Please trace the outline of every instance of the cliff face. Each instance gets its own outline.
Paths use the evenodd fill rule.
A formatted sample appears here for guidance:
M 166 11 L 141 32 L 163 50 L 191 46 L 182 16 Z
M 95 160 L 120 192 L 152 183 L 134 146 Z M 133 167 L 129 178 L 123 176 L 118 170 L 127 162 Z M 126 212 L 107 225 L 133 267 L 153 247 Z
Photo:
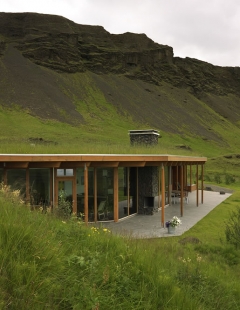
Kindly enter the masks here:
M 111 34 L 99 26 L 79 25 L 65 18 L 57 16 L 28 13 L 0 13 L 0 106 L 9 107 L 20 107 L 32 114 L 43 119 L 53 119 L 74 125 L 85 124 L 89 127 L 96 124 L 96 119 L 102 119 L 102 125 L 109 111 L 114 107 L 118 116 L 125 120 L 128 117 L 138 123 L 167 132 L 188 135 L 196 135 L 205 140 L 213 140 L 223 143 L 222 132 L 240 128 L 240 68 L 220 67 L 194 59 L 188 58 L 183 59 L 173 56 L 173 51 L 171 47 L 155 43 L 144 34 L 125 33 L 118 35 Z
M 220 67 L 190 58 L 182 59 L 173 57 L 173 51 L 171 47 L 155 43 L 144 34 L 127 33 L 118 35 L 111 34 L 99 26 L 78 25 L 64 17 L 29 13 L 0 13 L 0 55 L 2 55 L 7 44 L 14 43 L 16 48 L 27 58 L 36 64 L 62 72 L 74 73 L 89 70 L 96 73 L 111 73 L 124 75 L 132 79 L 139 79 L 159 85 L 164 81 L 181 88 L 187 88 L 195 95 L 201 97 L 205 91 L 219 95 L 240 92 L 240 68 Z
M 87 70 L 91 70 L 95 72 L 102 72 L 126 73 L 136 66 L 144 67 L 153 66 L 163 62 L 171 63 L 173 58 L 173 52 L 171 47 L 159 45 L 155 43 L 144 34 L 134 34 L 128 33 L 121 35 L 113 35 L 107 32 L 103 27 L 97 26 L 78 25 L 62 17 L 56 16 L 23 13 L 19 14 L 0 13 L 0 33 L 2 36 L 2 42 L 15 43 L 15 46 L 21 51 L 23 55 L 37 64 L 51 68 L 55 70 L 67 72 L 74 72 Z

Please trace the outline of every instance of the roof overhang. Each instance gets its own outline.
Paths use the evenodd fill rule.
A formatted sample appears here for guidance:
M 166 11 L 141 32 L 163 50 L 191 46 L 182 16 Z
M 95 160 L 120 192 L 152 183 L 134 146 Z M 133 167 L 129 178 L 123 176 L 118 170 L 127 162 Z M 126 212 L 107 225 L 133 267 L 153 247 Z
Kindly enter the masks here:
M 207 161 L 207 157 L 184 156 L 161 154 L 157 155 L 153 154 L 0 154 L 0 168 L 50 168 L 68 168 L 89 166 L 90 167 L 134 167 L 155 166 L 168 165 L 166 166 L 203 164 Z

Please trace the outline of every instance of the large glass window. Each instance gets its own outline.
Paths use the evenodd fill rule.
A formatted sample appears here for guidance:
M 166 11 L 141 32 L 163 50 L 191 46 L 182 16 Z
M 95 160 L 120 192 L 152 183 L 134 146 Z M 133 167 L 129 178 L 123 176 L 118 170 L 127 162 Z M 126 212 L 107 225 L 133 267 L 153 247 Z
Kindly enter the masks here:
M 49 206 L 51 202 L 52 198 L 50 196 L 50 169 L 42 169 L 32 168 L 30 169 L 29 170 L 29 185 L 30 189 L 29 191 L 30 197 L 30 201 L 31 205 L 38 205 Z
M 20 190 L 20 194 L 25 198 L 26 194 L 26 169 L 8 169 L 7 172 L 7 184 L 11 186 L 12 190 Z
M 113 188 L 114 187 L 113 180 L 113 168 L 97 168 L 97 216 L 98 220 L 113 220 L 114 205 Z

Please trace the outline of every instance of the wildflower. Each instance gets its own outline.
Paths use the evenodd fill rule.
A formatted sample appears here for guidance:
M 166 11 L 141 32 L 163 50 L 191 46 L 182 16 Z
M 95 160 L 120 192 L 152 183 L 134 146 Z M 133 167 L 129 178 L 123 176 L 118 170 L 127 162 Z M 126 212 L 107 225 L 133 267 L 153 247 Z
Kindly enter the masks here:
M 200 254 L 197 254 L 197 255 L 197 259 L 196 257 L 197 262 L 201 262 L 202 261 L 202 257 L 198 255 Z

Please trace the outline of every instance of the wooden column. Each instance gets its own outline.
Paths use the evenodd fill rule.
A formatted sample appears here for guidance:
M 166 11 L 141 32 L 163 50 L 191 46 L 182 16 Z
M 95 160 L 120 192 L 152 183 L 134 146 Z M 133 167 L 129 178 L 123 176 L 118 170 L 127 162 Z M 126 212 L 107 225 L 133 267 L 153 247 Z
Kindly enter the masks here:
M 199 204 L 199 200 L 198 185 L 198 163 L 196 166 L 196 203 L 197 207 Z
M 204 177 L 204 166 L 202 163 L 201 167 L 202 165 L 201 174 L 201 202 L 203 205 L 204 197 L 203 199 L 204 191 L 204 187 L 203 183 Z
M 168 194 L 167 192 L 168 196 L 168 203 L 170 206 L 171 198 L 171 166 L 168 166 Z
M 158 208 L 160 211 L 161 205 L 161 167 L 158 167 Z
M 50 168 L 50 204 L 51 210 L 52 210 L 54 203 L 54 171 L 53 173 L 54 169 L 55 168 Z
M 180 170 L 181 175 L 180 177 L 181 183 L 180 187 L 181 185 L 181 193 L 180 208 L 180 213 L 182 217 L 183 215 L 183 198 L 184 182 L 183 183 L 184 179 L 183 173 L 184 173 L 183 165 L 181 165 Z
M 131 168 L 127 167 L 127 215 L 129 216 L 130 200 L 130 172 L 129 174 L 130 169 Z
M 161 204 L 161 213 L 162 223 L 162 227 L 164 227 L 164 223 L 165 219 L 164 220 L 165 214 L 164 214 L 165 198 L 165 173 L 163 164 L 162 163 L 161 172 L 161 197 L 162 195 Z
M 98 168 L 94 167 L 93 175 L 94 179 L 94 222 L 97 222 L 98 219 L 97 216 L 98 207 L 97 202 L 97 169 Z
M 118 192 L 118 186 L 119 188 L 118 181 L 118 167 L 114 167 L 113 170 L 114 168 L 114 222 L 118 222 L 119 217 L 118 219 L 119 214 L 118 209 L 119 209 Z
M 72 199 L 73 197 L 72 202 L 73 214 L 76 215 L 77 215 L 77 183 L 76 168 L 73 168 L 73 174 L 74 178 L 73 176 L 72 187 Z
M 86 164 L 84 164 L 84 212 L 85 222 L 87 225 L 88 221 L 88 168 Z
M 139 196 L 138 187 L 138 166 L 136 169 L 136 194 L 135 192 L 136 196 L 136 211 L 138 214 L 138 202 L 139 201 L 138 197 L 139 199 L 138 194 Z
M 190 187 L 192 184 L 192 165 L 190 165 Z

